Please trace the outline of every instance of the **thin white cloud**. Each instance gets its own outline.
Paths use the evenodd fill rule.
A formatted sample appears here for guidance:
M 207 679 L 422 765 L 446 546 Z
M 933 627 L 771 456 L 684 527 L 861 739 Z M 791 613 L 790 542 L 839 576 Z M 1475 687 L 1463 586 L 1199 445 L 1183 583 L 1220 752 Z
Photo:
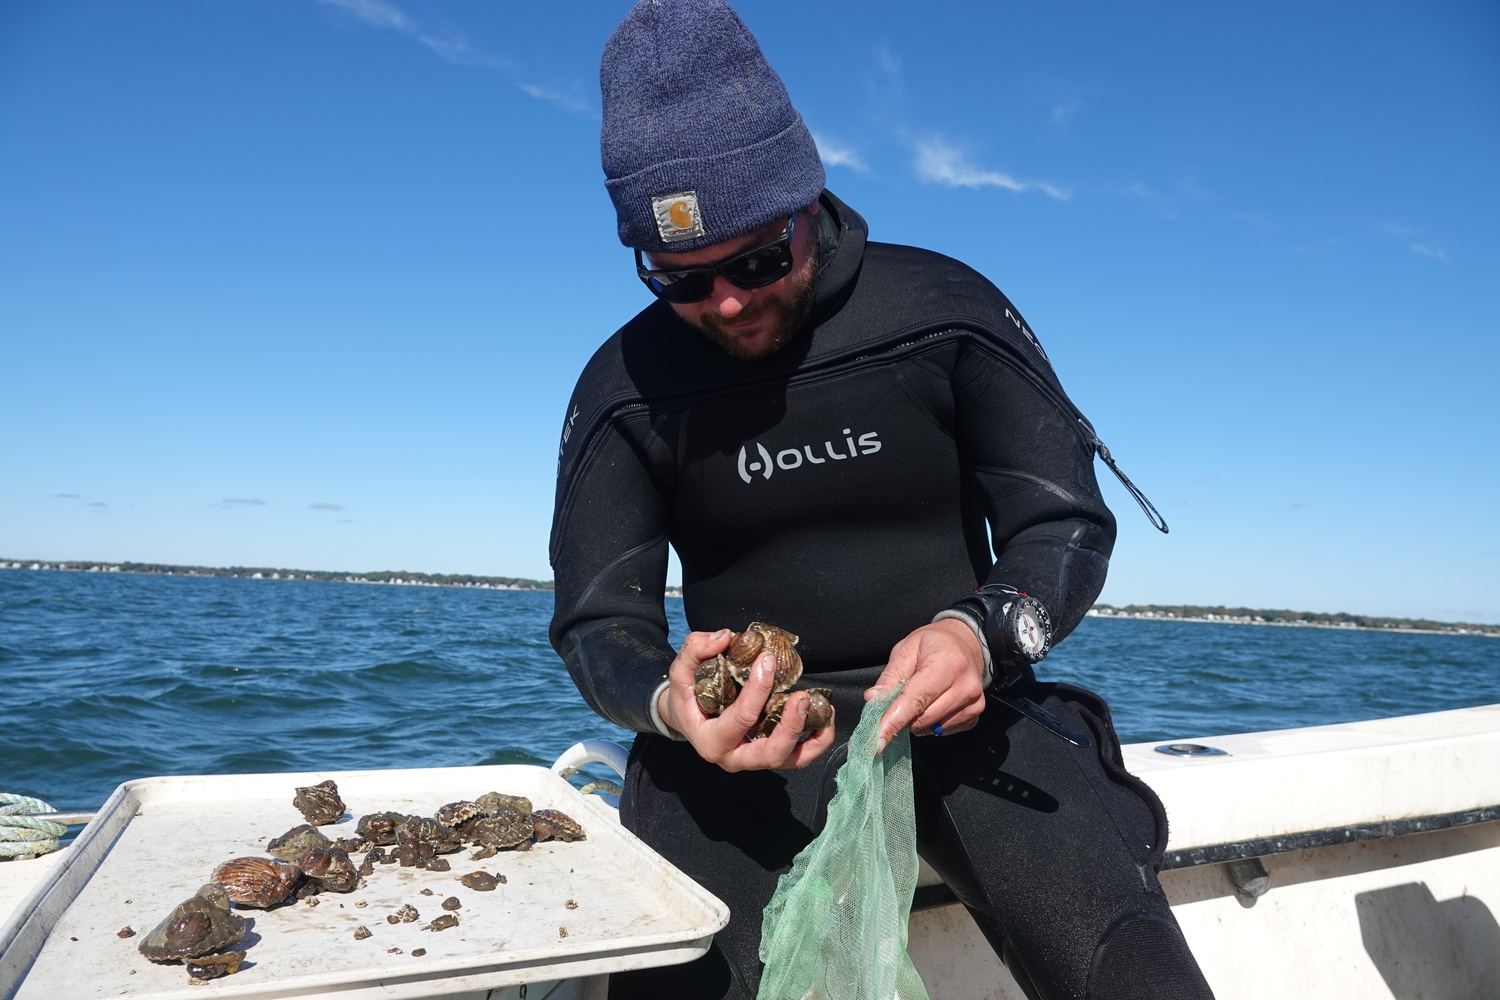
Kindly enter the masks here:
M 317 502 L 309 505 L 309 509 L 336 511 L 341 511 L 345 508 L 341 505 L 336 503 L 322 502 Z
M 381 0 L 320 0 L 321 3 L 338 8 L 363 23 L 373 27 L 395 30 L 407 33 L 415 33 L 416 27 L 405 14 L 392 4 Z
M 1417 230 L 1407 226 L 1388 225 L 1383 227 L 1385 233 L 1403 243 L 1411 253 L 1432 258 L 1446 264 L 1450 263 L 1448 251 L 1443 247 L 1429 241 L 1420 241 L 1414 238 L 1419 235 Z
M 461 65 L 477 66 L 507 71 L 514 71 L 511 61 L 479 51 L 457 33 L 437 34 L 424 30 L 419 24 L 394 4 L 384 0 L 318 0 L 322 4 L 337 8 L 361 23 L 374 28 L 394 31 L 411 37 L 448 62 Z
M 1437 259 L 1446 264 L 1450 262 L 1447 249 L 1431 243 L 1420 243 L 1414 242 L 1409 244 L 1408 248 L 1412 253 Z
M 861 173 L 868 172 L 870 168 L 856 149 L 838 142 L 821 133 L 815 131 L 811 133 L 821 158 L 826 166 L 843 166 Z
M 1166 207 L 1172 205 L 1172 198 L 1152 188 L 1144 182 L 1137 181 L 1118 189 L 1123 195 L 1143 201 L 1158 207 Z
M 1053 125 L 1059 128 L 1065 128 L 1074 114 L 1080 110 L 1082 105 L 1081 101 L 1073 96 L 1054 102 L 1051 112 L 1051 120 Z
M 220 502 L 224 505 L 253 506 L 267 506 L 266 501 L 258 498 L 227 498 Z
M 588 102 L 580 97 L 525 82 L 518 82 L 517 86 L 528 95 L 547 102 L 570 114 L 592 115 L 592 109 Z
M 916 158 L 915 165 L 918 176 L 923 182 L 941 184 L 946 186 L 972 188 L 995 187 L 1019 193 L 1039 191 L 1057 200 L 1068 200 L 1069 193 L 1057 186 L 1043 181 L 1024 181 L 1002 172 L 982 169 L 973 164 L 966 153 L 942 137 L 931 137 L 916 144 Z

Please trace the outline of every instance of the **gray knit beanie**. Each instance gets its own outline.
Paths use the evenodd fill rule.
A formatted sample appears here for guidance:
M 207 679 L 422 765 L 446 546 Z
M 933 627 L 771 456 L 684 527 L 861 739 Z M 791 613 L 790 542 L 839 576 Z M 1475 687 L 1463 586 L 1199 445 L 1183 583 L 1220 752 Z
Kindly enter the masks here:
M 813 202 L 825 186 L 824 169 L 811 136 L 752 35 L 725 0 L 639 0 L 606 43 L 600 70 L 603 104 L 601 151 L 607 189 L 616 208 L 620 240 L 627 246 L 658 253 L 691 251 L 748 233 Z

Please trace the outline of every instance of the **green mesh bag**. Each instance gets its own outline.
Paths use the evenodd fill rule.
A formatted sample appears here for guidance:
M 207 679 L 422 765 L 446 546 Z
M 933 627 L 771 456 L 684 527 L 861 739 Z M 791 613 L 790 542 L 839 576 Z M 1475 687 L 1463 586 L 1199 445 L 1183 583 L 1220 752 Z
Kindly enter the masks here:
M 899 690 L 866 704 L 849 744 L 847 759 L 837 773 L 837 791 L 829 806 L 825 828 L 795 859 L 764 912 L 760 956 L 765 965 L 757 1000 L 927 1000 L 927 993 L 907 953 L 908 918 L 918 873 L 909 732 L 902 730 L 880 756 L 876 756 L 880 718 Z

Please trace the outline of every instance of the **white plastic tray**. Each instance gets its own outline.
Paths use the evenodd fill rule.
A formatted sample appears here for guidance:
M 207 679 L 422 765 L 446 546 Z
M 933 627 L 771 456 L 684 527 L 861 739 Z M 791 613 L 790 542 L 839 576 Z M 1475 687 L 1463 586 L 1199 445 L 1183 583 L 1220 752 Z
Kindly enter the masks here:
M 79 838 L 66 862 L 58 865 L 0 930 L 0 998 L 11 1000 L 127 998 L 319 996 L 402 998 L 474 991 L 688 961 L 701 955 L 729 918 L 727 907 L 619 826 L 613 810 L 541 767 L 511 765 L 444 769 L 152 778 L 122 784 Z M 443 804 L 493 791 L 529 796 L 537 808 L 559 808 L 583 824 L 588 839 L 571 843 L 545 842 L 526 852 L 505 851 L 482 861 L 469 861 L 470 848 L 447 856 L 453 870 L 443 873 L 382 864 L 349 894 L 323 893 L 315 907 L 297 901 L 265 911 L 235 907 L 251 921 L 247 962 L 234 976 L 191 986 L 183 966 L 148 963 L 136 950 L 141 940 L 177 903 L 194 894 L 219 863 L 238 856 L 264 854 L 264 843 L 304 821 L 291 804 L 294 789 L 332 777 L 337 783 L 350 815 L 340 823 L 320 828 L 328 837 L 353 836 L 358 816 L 383 810 L 430 815 Z M 458 926 L 439 932 L 423 931 L 450 894 L 462 900 Z M 480 869 L 505 875 L 509 882 L 488 893 L 466 889 L 456 878 Z M 389 925 L 385 917 L 407 902 L 421 911 L 417 922 Z M 373 933 L 362 941 L 352 935 L 361 924 Z M 128 924 L 137 936 L 121 939 L 117 932 Z

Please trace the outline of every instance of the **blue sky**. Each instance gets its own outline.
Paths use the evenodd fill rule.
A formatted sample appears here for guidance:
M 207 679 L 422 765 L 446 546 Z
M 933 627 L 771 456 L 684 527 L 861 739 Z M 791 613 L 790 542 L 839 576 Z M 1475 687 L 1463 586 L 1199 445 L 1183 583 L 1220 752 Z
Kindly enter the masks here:
M 597 344 L 647 301 L 615 236 L 598 161 L 597 55 L 627 3 L 524 4 L 363 0 L 0 2 L 0 556 L 550 576 L 546 553 L 557 432 L 573 379 Z M 979 267 L 1023 309 L 1076 401 L 1173 527 L 1160 537 L 1101 466 L 1099 474 L 1122 527 L 1105 601 L 1218 603 L 1500 622 L 1500 532 L 1496 531 L 1500 261 L 1500 8 L 1491 2 L 1033 4 L 756 2 L 738 5 L 821 143 L 832 189 L 868 217 L 874 239 L 922 244 Z

